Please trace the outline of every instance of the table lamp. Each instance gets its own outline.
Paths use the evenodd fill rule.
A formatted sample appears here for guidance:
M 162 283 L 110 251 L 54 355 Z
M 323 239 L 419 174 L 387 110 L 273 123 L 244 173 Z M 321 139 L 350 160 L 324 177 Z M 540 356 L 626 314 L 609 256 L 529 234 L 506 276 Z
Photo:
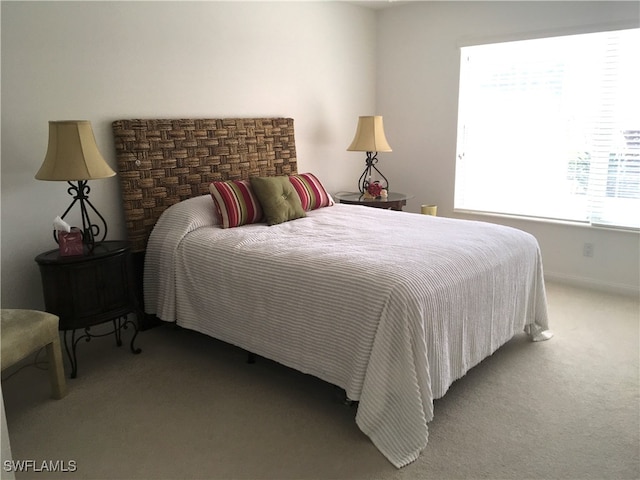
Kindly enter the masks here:
M 107 225 L 105 219 L 90 202 L 88 196 L 91 188 L 86 184 L 90 180 L 101 179 L 111 177 L 116 174 L 105 161 L 98 149 L 90 122 L 85 120 L 73 120 L 69 121 L 50 121 L 48 147 L 46 155 L 42 165 L 35 176 L 37 180 L 56 181 L 67 181 L 69 185 L 68 192 L 74 199 L 61 217 L 63 220 L 75 204 L 79 204 L 82 221 L 83 242 L 92 250 L 96 243 L 104 240 L 107 233 Z M 103 228 L 91 221 L 89 214 L 89 208 L 99 217 Z M 55 228 L 54 239 L 58 241 Z
M 377 156 L 377 152 L 391 152 L 392 150 L 386 139 L 383 126 L 383 116 L 360 116 L 359 119 L 355 136 L 351 144 L 347 149 L 349 151 L 362 151 L 366 152 L 366 167 L 359 179 L 358 186 L 361 194 L 366 192 L 374 170 L 381 176 L 384 181 L 382 188 L 388 190 L 389 183 L 385 176 L 377 169 L 376 165 L 378 161 Z

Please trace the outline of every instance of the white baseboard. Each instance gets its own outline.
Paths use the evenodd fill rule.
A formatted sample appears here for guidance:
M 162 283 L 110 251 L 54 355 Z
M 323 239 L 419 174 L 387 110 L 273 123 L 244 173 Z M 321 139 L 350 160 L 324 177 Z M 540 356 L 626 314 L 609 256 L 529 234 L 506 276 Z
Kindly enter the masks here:
M 545 280 L 553 282 L 562 283 L 578 287 L 619 294 L 636 297 L 640 296 L 640 287 L 632 285 L 608 282 L 595 279 L 582 277 L 551 272 L 545 272 L 544 275 Z

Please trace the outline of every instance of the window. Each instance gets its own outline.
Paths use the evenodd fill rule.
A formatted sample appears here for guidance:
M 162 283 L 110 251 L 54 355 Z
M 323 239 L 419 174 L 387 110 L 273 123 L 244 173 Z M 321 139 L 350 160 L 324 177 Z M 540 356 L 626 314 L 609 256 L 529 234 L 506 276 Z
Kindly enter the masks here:
M 640 61 L 640 29 L 625 30 L 464 47 L 461 51 L 461 66 L 455 194 L 455 209 L 556 219 L 627 228 L 640 228 Z

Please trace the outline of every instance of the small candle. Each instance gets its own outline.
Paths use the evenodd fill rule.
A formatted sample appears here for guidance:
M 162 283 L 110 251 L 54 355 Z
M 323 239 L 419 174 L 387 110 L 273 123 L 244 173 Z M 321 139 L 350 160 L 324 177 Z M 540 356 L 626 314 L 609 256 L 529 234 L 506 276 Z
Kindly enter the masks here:
M 421 208 L 421 212 L 422 214 L 436 216 L 437 214 L 437 205 L 422 205 Z

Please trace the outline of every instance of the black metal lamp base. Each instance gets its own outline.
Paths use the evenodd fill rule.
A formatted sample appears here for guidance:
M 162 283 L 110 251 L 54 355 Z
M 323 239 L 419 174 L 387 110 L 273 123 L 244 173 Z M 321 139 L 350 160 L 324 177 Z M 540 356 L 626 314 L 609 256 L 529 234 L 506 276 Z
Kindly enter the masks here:
M 72 181 L 68 181 L 69 187 L 67 192 L 74 197 L 72 202 L 60 218 L 64 220 L 65 217 L 76 203 L 77 201 L 80 206 L 82 222 L 83 243 L 87 246 L 90 252 L 94 249 L 96 243 L 103 241 L 106 237 L 107 233 L 107 225 L 106 221 L 89 200 L 88 195 L 91 189 L 87 184 L 88 180 L 79 180 L 76 185 Z M 91 223 L 89 212 L 88 207 L 100 218 L 103 229 L 101 229 L 99 225 Z M 54 229 L 53 233 L 54 239 L 58 243 L 57 231 Z
M 386 177 L 377 169 L 376 165 L 378 161 L 377 156 L 377 152 L 366 152 L 367 156 L 366 161 L 366 167 L 359 179 L 359 191 L 362 195 L 367 191 L 368 187 L 371 182 L 371 178 L 374 169 L 384 181 L 381 188 L 388 190 L 389 188 L 389 183 Z

